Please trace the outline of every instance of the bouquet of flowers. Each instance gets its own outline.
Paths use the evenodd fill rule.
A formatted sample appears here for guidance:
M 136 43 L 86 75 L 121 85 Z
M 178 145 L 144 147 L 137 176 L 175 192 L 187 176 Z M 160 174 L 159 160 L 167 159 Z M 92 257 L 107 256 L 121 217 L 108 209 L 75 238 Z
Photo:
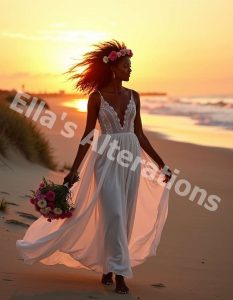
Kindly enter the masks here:
M 70 191 L 68 183 L 61 185 L 53 183 L 51 180 L 46 180 L 44 176 L 36 191 L 32 190 L 31 191 L 33 195 L 30 201 L 35 207 L 36 210 L 40 212 L 43 216 L 47 218 L 47 221 L 51 222 L 53 218 L 54 219 L 61 219 L 68 218 L 72 216 L 72 211 L 75 209 L 71 200 L 72 198 L 72 192 Z M 76 174 L 72 184 L 80 180 L 80 176 Z

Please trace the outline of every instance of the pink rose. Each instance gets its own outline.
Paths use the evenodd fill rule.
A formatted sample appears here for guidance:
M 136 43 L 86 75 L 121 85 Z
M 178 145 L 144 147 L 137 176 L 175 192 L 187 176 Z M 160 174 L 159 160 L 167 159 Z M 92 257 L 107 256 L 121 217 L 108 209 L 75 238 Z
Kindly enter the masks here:
M 109 60 L 114 61 L 118 58 L 117 52 L 115 51 L 111 51 L 111 52 L 108 56 Z
M 46 193 L 46 197 L 48 201 L 54 201 L 56 195 L 55 194 L 53 191 L 49 191 Z
M 125 57 L 126 52 L 127 54 L 127 49 L 124 48 L 120 50 L 120 51 L 123 57 L 124 55 Z
M 133 53 L 131 49 L 127 49 L 127 55 L 131 56 L 129 57 L 133 56 Z
M 39 184 L 40 188 L 46 187 L 45 186 L 45 185 L 43 181 L 41 181 L 40 186 Z

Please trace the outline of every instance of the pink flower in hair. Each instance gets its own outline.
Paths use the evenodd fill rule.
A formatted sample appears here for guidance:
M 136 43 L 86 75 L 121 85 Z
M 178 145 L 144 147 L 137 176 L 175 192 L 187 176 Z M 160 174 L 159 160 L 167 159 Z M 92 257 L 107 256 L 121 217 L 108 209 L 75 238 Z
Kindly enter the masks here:
M 120 50 L 122 56 L 125 56 L 126 52 L 127 54 L 127 49 L 124 48 Z
M 113 61 L 118 60 L 116 59 L 122 56 L 129 55 L 127 56 L 132 57 L 133 55 L 133 53 L 131 49 L 124 48 L 118 51 L 111 51 L 111 52 L 108 56 L 104 56 L 103 58 L 103 62 L 106 63 L 110 62 L 108 61 Z
M 116 60 L 118 56 L 116 51 L 111 51 L 111 52 L 108 56 L 109 60 L 114 61 Z
M 133 53 L 131 49 L 127 49 L 127 55 L 131 56 L 129 57 L 133 56 Z

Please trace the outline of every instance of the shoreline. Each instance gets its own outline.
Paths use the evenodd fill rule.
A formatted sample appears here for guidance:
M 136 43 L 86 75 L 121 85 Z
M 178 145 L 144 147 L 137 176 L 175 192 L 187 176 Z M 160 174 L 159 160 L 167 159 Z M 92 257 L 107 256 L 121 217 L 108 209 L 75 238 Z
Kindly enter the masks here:
M 142 120 L 144 131 L 148 131 L 160 134 L 162 138 L 173 141 L 179 142 L 190 143 L 196 145 L 213 147 L 224 148 L 228 149 L 233 150 L 233 131 L 228 129 L 217 126 L 204 125 L 196 124 L 194 120 L 189 117 L 185 116 L 154 115 L 150 115 L 142 113 Z M 157 127 L 160 127 L 160 131 L 157 131 Z M 153 123 L 153 126 L 149 125 Z
M 224 151 L 228 152 L 233 153 L 233 148 L 222 147 L 220 146 L 204 145 L 196 143 L 184 141 L 180 141 L 171 139 L 167 136 L 164 134 L 160 132 L 156 132 L 151 130 L 145 129 L 144 128 L 144 133 L 148 136 L 152 136 L 151 138 L 153 139 L 153 134 L 155 138 L 168 141 L 169 142 L 176 143 L 193 146 L 201 147 L 205 148 L 209 148 L 209 150 L 214 149 L 220 151 Z

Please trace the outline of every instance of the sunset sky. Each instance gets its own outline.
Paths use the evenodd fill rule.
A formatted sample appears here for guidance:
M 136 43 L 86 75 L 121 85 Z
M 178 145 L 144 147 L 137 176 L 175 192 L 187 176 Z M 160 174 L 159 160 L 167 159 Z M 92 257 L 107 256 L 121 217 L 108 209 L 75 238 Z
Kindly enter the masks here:
M 124 86 L 130 87 L 140 92 L 147 91 L 166 92 L 170 95 L 179 96 L 184 95 L 202 95 L 233 94 L 233 20 L 232 16 L 233 6 L 233 0 L 154 0 L 102 1 L 43 0 L 34 2 L 27 0 L 6 0 L 0 2 L 0 51 L 1 55 L 0 64 L 0 89 L 20 89 L 23 83 L 26 91 L 37 92 L 55 92 L 62 89 L 68 92 L 76 92 L 72 85 L 62 73 L 86 52 L 92 49 L 91 44 L 114 38 L 125 42 L 127 46 L 133 50 L 134 55 L 131 60 L 132 64 L 132 74 L 129 82 L 123 82 Z

